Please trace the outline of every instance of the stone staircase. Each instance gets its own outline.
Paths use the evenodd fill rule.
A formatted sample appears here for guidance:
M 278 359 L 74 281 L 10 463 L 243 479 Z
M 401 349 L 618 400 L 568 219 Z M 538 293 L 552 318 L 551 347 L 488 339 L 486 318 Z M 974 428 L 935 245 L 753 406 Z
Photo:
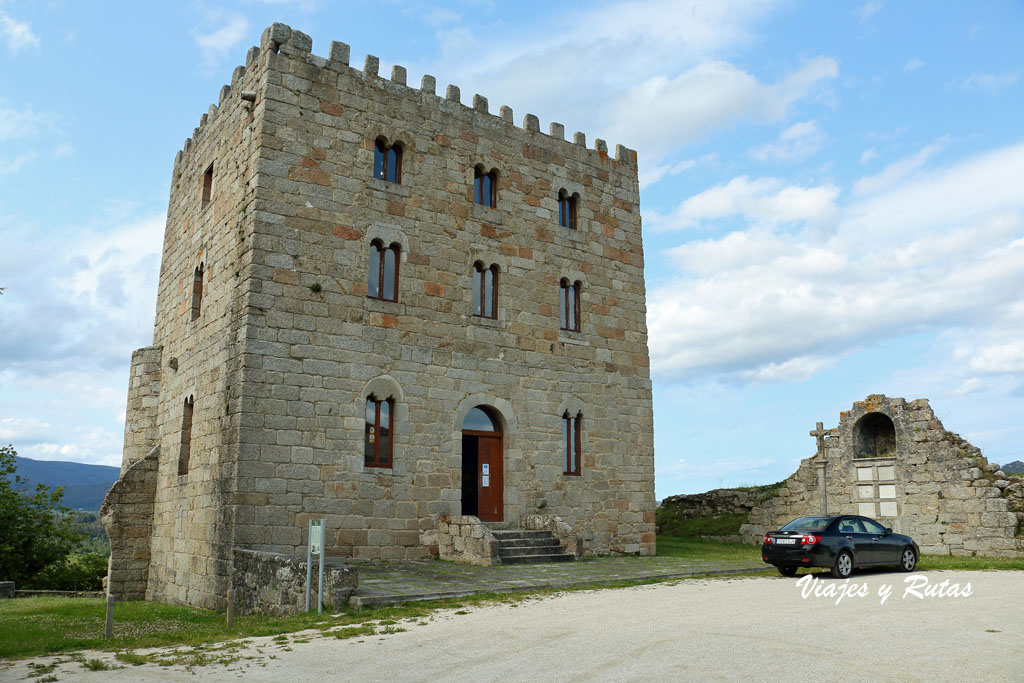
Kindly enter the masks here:
M 499 543 L 499 553 L 502 564 L 531 564 L 557 562 L 570 562 L 574 560 L 574 555 L 564 552 L 559 542 L 550 531 L 537 531 L 517 530 L 488 525 L 492 533 Z

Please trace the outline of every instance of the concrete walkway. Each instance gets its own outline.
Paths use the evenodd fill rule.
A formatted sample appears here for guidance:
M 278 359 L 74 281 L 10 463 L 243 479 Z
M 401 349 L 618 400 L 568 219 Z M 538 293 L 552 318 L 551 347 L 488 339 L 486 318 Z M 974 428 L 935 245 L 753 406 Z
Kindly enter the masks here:
M 501 565 L 482 567 L 435 560 L 395 562 L 380 564 L 358 563 L 359 587 L 349 603 L 355 607 L 468 596 L 483 593 L 500 593 L 555 588 L 568 588 L 605 585 L 626 581 L 679 578 L 707 575 L 736 574 L 771 569 L 761 562 L 732 562 L 670 557 L 601 557 L 566 563 Z

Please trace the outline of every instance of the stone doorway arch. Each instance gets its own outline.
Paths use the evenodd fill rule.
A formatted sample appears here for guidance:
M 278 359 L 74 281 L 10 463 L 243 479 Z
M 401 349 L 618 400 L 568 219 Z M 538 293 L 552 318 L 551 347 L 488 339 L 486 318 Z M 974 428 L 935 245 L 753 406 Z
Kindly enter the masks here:
M 462 481 L 461 514 L 478 516 L 483 521 L 499 522 L 504 520 L 503 471 L 503 439 L 502 420 L 494 408 L 484 405 L 477 405 L 468 411 L 462 421 L 461 429 L 462 447 Z
M 892 419 L 883 413 L 877 412 L 871 412 L 860 418 L 854 427 L 854 457 L 895 457 L 897 449 L 896 430 Z

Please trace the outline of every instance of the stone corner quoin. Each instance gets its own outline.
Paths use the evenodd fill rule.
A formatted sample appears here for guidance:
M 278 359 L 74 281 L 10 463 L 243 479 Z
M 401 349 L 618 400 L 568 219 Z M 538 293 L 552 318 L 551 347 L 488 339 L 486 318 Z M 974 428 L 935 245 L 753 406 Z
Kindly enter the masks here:
M 354 69 L 345 44 L 332 42 L 327 59 L 313 54 L 309 36 L 276 23 L 249 52 L 175 158 L 152 345 L 132 354 L 122 476 L 105 505 L 114 554 L 109 591 L 119 599 L 144 598 L 223 610 L 228 590 L 239 584 L 235 550 L 247 551 L 247 577 L 259 552 L 305 560 L 307 520 L 325 517 L 327 556 L 376 560 L 434 557 L 440 520 L 475 512 L 496 499 L 495 517 L 515 528 L 527 515 L 546 514 L 569 526 L 590 554 L 654 554 L 653 429 L 636 153 L 576 134 L 568 141 L 560 123 L 543 133 L 532 113 L 517 127 L 507 105 L 493 115 L 480 94 L 464 105 L 455 85 L 440 96 L 433 76 L 410 88 L 403 67 L 381 78 L 375 56 Z M 479 406 L 497 426 L 492 436 L 463 435 L 463 421 Z M 494 307 L 480 316 L 475 292 L 486 270 Z M 476 202 L 475 185 L 483 174 L 493 183 L 493 202 Z M 371 263 L 397 289 L 375 297 Z M 485 491 L 480 466 L 486 455 L 498 491 Z M 387 468 L 366 465 L 374 449 L 390 449 Z M 400 164 L 399 176 L 375 175 L 375 163 Z M 367 401 L 381 402 L 386 417 L 372 415 L 368 423 Z M 572 225 L 561 224 L 569 206 Z

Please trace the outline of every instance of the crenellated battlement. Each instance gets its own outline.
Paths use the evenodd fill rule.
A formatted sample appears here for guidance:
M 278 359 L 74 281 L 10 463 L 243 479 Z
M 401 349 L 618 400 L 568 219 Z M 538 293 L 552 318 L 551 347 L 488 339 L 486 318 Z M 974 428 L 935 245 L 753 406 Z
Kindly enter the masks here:
M 234 68 L 230 84 L 221 88 L 217 104 L 212 104 L 174 159 L 176 172 L 183 156 L 187 154 L 205 126 L 215 118 L 233 92 L 243 100 L 254 101 L 253 93 L 240 90 L 240 83 L 247 72 L 263 54 L 272 53 L 299 59 L 314 67 L 369 79 L 378 79 L 433 100 L 442 108 L 456 105 L 478 116 L 487 117 L 500 124 L 509 124 L 533 136 L 541 135 L 568 146 L 585 149 L 602 159 L 611 159 L 606 140 L 595 138 L 593 148 L 587 148 L 586 134 L 578 131 L 574 133 L 571 141 L 566 140 L 564 124 L 551 121 L 547 133 L 541 131 L 539 118 L 531 113 L 524 114 L 521 126 L 515 126 L 513 110 L 510 106 L 501 105 L 496 115 L 490 112 L 488 99 L 480 94 L 473 94 L 471 107 L 463 104 L 459 85 L 447 84 L 443 98 L 437 94 L 437 81 L 433 75 L 424 74 L 418 89 L 408 85 L 406 68 L 397 64 L 392 67 L 389 80 L 380 75 L 380 59 L 367 53 L 361 70 L 350 66 L 350 45 L 332 40 L 327 58 L 312 54 L 312 37 L 281 23 L 275 23 L 265 29 L 261 37 L 260 46 L 252 46 L 247 52 L 245 64 Z M 637 162 L 636 151 L 618 143 L 615 147 L 614 161 L 636 167 Z

